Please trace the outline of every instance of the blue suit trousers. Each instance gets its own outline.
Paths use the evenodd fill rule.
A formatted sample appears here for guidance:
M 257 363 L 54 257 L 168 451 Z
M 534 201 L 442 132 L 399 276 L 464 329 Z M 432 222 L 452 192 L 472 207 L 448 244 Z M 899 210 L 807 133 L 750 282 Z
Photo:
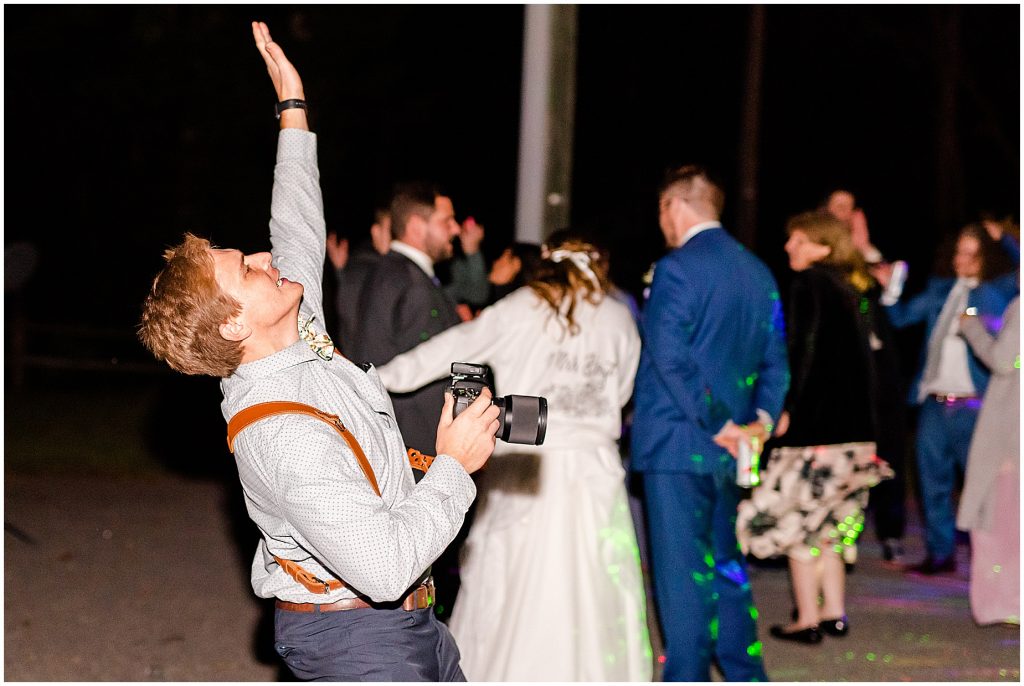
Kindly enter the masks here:
M 955 516 L 952 501 L 957 472 L 964 474 L 971 440 L 980 407 L 980 401 L 975 399 L 948 404 L 939 402 L 929 396 L 920 409 L 916 447 L 920 489 L 920 500 L 926 526 L 926 547 L 929 555 L 939 562 L 955 553 Z
M 735 533 L 737 507 L 741 493 L 731 475 L 680 473 L 644 473 L 644 480 L 654 584 L 666 653 L 664 681 L 710 681 L 710 664 L 715 658 L 727 681 L 767 681 L 755 621 L 757 615 L 747 575 L 745 559 L 739 550 Z

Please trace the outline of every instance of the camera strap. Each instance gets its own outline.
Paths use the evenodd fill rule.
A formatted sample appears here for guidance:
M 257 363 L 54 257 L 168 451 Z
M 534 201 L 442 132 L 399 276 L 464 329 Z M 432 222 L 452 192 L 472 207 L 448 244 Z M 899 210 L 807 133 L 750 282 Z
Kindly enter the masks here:
M 358 461 L 361 469 L 376 494 L 380 497 L 381 493 L 374 473 L 358 441 L 346 427 L 338 416 L 302 403 L 283 401 L 275 401 L 255 404 L 236 413 L 228 422 L 227 439 L 229 451 L 233 454 L 233 444 L 238 434 L 248 426 L 265 418 L 285 414 L 302 414 L 323 421 L 335 429 L 346 442 Z M 304 569 L 296 561 L 288 560 L 273 556 L 285 572 L 312 593 L 323 594 L 345 587 L 344 581 L 336 580 L 323 581 Z M 410 448 L 408 452 L 408 458 L 414 473 L 419 472 L 417 481 L 425 474 L 435 458 Z

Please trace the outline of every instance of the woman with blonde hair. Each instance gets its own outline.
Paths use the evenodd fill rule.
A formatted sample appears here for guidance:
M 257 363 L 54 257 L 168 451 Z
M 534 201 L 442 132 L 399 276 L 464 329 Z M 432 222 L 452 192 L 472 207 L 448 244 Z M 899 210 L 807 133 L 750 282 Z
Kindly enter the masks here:
M 794 273 L 786 319 L 791 384 L 762 483 L 740 507 L 736 531 L 742 548 L 761 558 L 787 554 L 798 615 L 792 625 L 771 627 L 772 637 L 806 643 L 820 643 L 823 633 L 841 637 L 849 631 L 845 602 L 845 563 L 855 561 L 857 537 L 863 528 L 863 510 L 867 503 L 867 488 L 892 475 L 891 469 L 874 455 L 878 421 L 874 411 L 874 352 L 883 345 L 874 297 L 876 287 L 842 222 L 822 213 L 805 213 L 792 218 L 787 225 L 788 238 L 785 248 Z
M 463 671 L 471 681 L 648 681 L 652 675 L 652 657 L 646 625 L 646 604 L 636 538 L 627 501 L 625 476 L 617 444 L 621 429 L 621 409 L 630 398 L 640 352 L 640 338 L 628 308 L 605 295 L 609 289 L 607 260 L 593 244 L 564 233 L 549 238 L 532 281 L 485 309 L 475 319 L 445 331 L 377 370 L 388 390 L 405 393 L 448 374 L 453 361 L 488 364 L 494 371 L 497 395 L 533 395 L 548 398 L 547 436 L 541 446 L 498 444 L 486 470 L 480 472 L 478 508 L 462 552 L 461 585 L 449 626 L 461 650 Z

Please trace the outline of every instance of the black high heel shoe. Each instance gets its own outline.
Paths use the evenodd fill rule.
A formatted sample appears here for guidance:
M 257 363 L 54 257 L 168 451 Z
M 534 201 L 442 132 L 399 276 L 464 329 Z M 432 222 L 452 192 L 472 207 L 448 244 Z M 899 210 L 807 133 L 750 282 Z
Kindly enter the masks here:
M 775 638 L 807 644 L 819 644 L 823 639 L 823 635 L 817 626 L 809 627 L 792 631 L 786 631 L 782 625 L 774 625 L 770 627 L 770 634 Z
M 822 620 L 819 623 L 819 629 L 828 635 L 840 637 L 847 635 L 849 628 L 848 618 L 844 615 L 838 619 Z

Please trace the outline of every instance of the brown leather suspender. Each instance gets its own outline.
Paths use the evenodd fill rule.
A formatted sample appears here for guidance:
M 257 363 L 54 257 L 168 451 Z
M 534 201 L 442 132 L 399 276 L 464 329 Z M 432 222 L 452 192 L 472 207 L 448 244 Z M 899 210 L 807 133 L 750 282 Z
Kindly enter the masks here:
M 361 447 L 355 437 L 344 425 L 338 416 L 301 403 L 282 401 L 275 401 L 256 404 L 242 410 L 233 416 L 228 423 L 227 440 L 229 451 L 233 454 L 233 445 L 237 434 L 251 424 L 267 417 L 284 414 L 303 414 L 325 422 L 337 431 L 346 442 L 357 459 L 363 472 L 377 496 L 381 495 L 375 475 Z M 297 562 L 273 556 L 282 569 L 312 593 L 325 594 L 344 587 L 344 583 L 339 580 L 322 580 L 301 567 Z M 433 456 L 423 454 L 413 449 L 408 449 L 408 458 L 413 468 L 425 473 L 434 460 Z

